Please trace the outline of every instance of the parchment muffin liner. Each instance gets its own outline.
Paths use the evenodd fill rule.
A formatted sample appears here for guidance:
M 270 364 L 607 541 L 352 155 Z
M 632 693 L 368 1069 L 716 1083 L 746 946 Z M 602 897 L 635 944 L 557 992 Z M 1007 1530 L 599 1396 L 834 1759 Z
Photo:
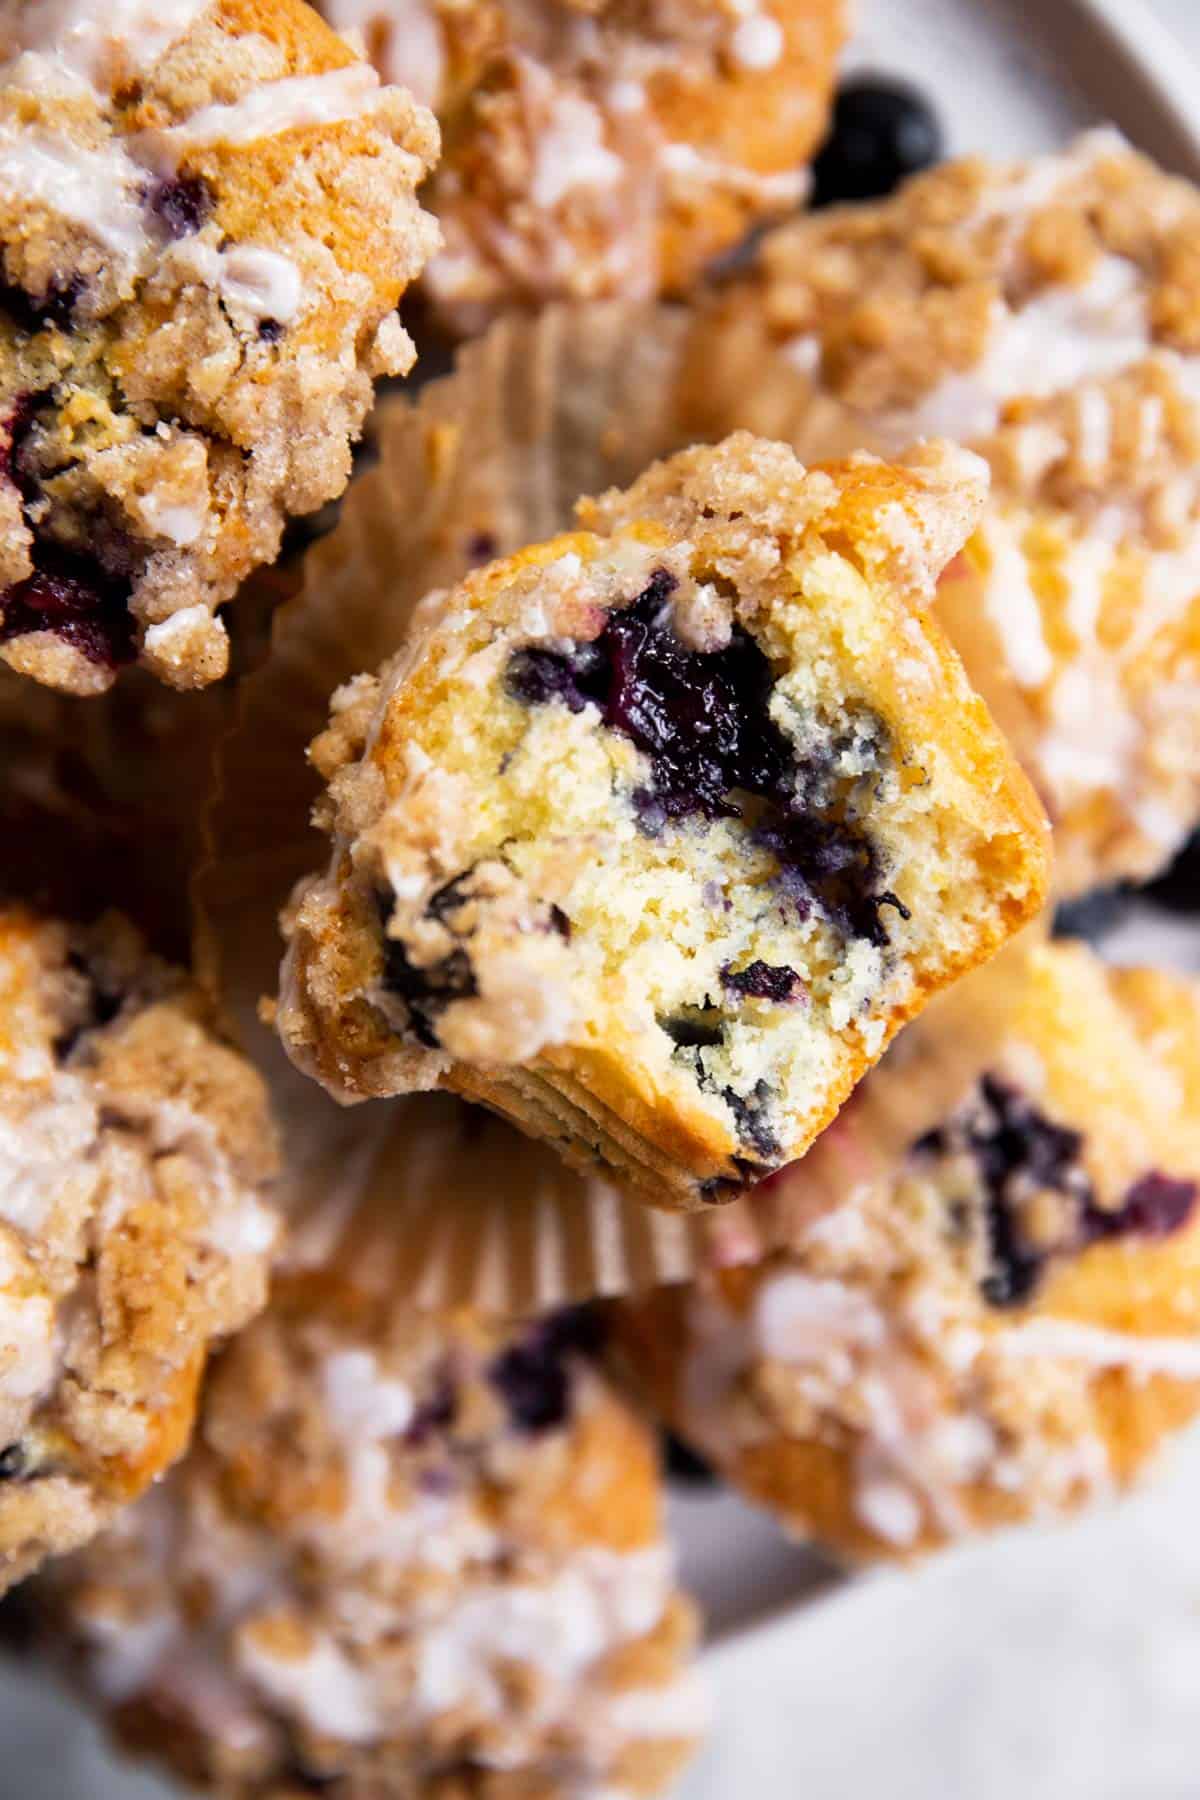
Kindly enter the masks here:
M 454 370 L 419 393 L 384 399 L 373 424 L 378 458 L 351 486 L 336 529 L 308 551 L 301 590 L 275 614 L 271 656 L 242 685 L 237 724 L 221 748 L 218 787 L 208 821 L 209 855 L 196 889 L 201 961 L 271 1083 L 287 1149 L 294 1257 L 319 1256 L 324 1220 L 385 1193 L 395 1223 L 390 1248 L 396 1294 L 430 1307 L 464 1304 L 517 1315 L 687 1279 L 706 1267 L 755 1259 L 785 1241 L 796 1214 L 834 1205 L 852 1183 L 886 1177 L 897 1150 L 921 1133 L 920 1108 L 901 1081 L 875 1076 L 786 1184 L 696 1216 L 657 1213 L 565 1168 L 552 1151 L 461 1101 L 438 1095 L 369 1102 L 344 1110 L 290 1065 L 258 1004 L 275 993 L 283 947 L 277 918 L 298 878 L 326 865 L 329 844 L 308 822 L 319 785 L 305 758 L 306 747 L 326 723 L 333 689 L 396 651 L 419 600 L 483 562 L 569 527 L 577 496 L 630 481 L 649 463 L 693 440 L 702 409 L 706 436 L 720 435 L 722 421 L 698 390 L 697 345 L 712 346 L 685 309 L 610 303 L 504 319 L 462 352 Z M 929 1094 L 929 1124 L 938 1117 L 938 1099 Z
M 0 899 L 18 898 L 72 918 L 89 920 L 114 907 L 134 920 L 156 950 L 174 960 L 187 960 L 191 931 L 189 885 L 200 853 L 201 825 L 217 746 L 232 717 L 232 690 L 216 687 L 197 694 L 174 694 L 140 670 L 131 670 L 104 696 L 84 698 L 57 693 L 8 670 L 0 670 L 0 824 L 6 845 L 0 872 Z

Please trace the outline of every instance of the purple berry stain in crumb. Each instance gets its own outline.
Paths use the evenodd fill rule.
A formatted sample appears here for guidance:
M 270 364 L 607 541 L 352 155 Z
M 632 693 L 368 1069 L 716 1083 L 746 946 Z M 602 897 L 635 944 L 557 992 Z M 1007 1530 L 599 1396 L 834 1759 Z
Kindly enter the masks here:
M 742 1141 L 755 1152 L 756 1156 L 768 1163 L 777 1162 L 781 1152 L 780 1143 L 769 1122 L 771 1091 L 766 1081 L 759 1080 L 749 1096 L 739 1094 L 730 1086 L 722 1088 L 722 1095 L 734 1116 Z
M 1051 1260 L 1081 1252 L 1096 1242 L 1126 1237 L 1161 1238 L 1181 1229 L 1193 1215 L 1198 1184 L 1151 1171 L 1132 1184 L 1116 1208 L 1101 1208 L 1082 1162 L 1083 1134 L 1047 1119 L 1017 1089 L 989 1074 L 980 1080 L 977 1103 L 952 1124 L 928 1133 L 913 1146 L 917 1155 L 969 1154 L 974 1158 L 985 1190 L 985 1226 L 989 1268 L 980 1285 L 988 1304 L 1002 1308 L 1021 1305 L 1033 1296 Z M 1064 1224 L 1057 1243 L 1031 1243 L 1022 1225 L 1022 1201 L 1045 1189 L 1064 1197 Z
M 198 232 L 208 220 L 214 210 L 215 198 L 207 182 L 201 176 L 177 176 L 159 181 L 149 192 L 146 202 L 170 239 L 178 240 Z
M 840 795 L 825 804 L 814 798 L 814 789 L 827 784 L 827 771 L 804 768 L 768 711 L 774 676 L 767 658 L 747 632 L 736 626 L 726 647 L 711 653 L 685 647 L 673 629 L 668 602 L 677 584 L 670 572 L 660 568 L 628 607 L 611 612 L 597 639 L 562 652 L 533 647 L 514 652 L 506 675 L 509 692 L 526 706 L 559 702 L 575 713 L 595 704 L 606 726 L 627 736 L 650 759 L 652 784 L 633 796 L 643 830 L 658 831 L 666 821 L 699 814 L 710 819 L 745 818 L 745 796 L 757 800 L 754 839 L 780 863 L 780 887 L 803 919 L 816 905 L 843 934 L 884 948 L 889 940 L 880 915 L 886 905 L 906 919 L 909 914 L 895 895 L 880 887 L 877 854 Z
M 0 643 L 47 630 L 102 668 L 114 669 L 133 660 L 136 653 L 133 624 L 127 605 L 131 585 L 127 575 L 110 572 L 97 558 L 80 555 L 41 537 L 32 546 L 33 573 L 0 593 Z M 0 477 L 10 481 L 28 507 L 39 497 L 39 481 L 29 464 L 28 447 L 39 406 L 48 398 L 45 394 L 22 395 L 6 422 L 0 457 Z M 97 547 L 115 552 L 117 533 L 98 531 Z
M 377 898 L 379 917 L 384 930 L 382 941 L 385 986 L 405 1002 L 413 1034 L 425 1048 L 437 1048 L 436 1018 L 454 1000 L 474 997 L 479 991 L 470 958 L 465 949 L 455 947 L 447 956 L 428 966 L 418 966 L 411 961 L 402 942 L 386 935 L 386 925 L 391 911 L 393 896 L 385 890 Z M 468 871 L 434 895 L 429 906 L 430 913 L 441 921 L 457 903 L 457 890 L 469 875 Z
M 0 593 L 0 643 L 46 630 L 102 668 L 115 669 L 134 660 L 136 652 L 132 620 L 127 608 L 129 584 L 111 580 L 96 564 L 49 545 L 35 546 L 35 559 L 39 565 L 33 575 Z
M 1146 1238 L 1162 1238 L 1182 1229 L 1191 1221 L 1199 1189 L 1195 1181 L 1173 1178 L 1158 1171 L 1151 1171 L 1138 1179 L 1126 1192 L 1119 1207 L 1109 1212 L 1094 1205 L 1087 1210 L 1083 1223 L 1087 1242 L 1130 1235 Z
M 571 1364 L 576 1358 L 596 1355 L 603 1340 L 603 1325 L 595 1308 L 579 1307 L 564 1310 L 534 1324 L 522 1338 L 500 1353 L 488 1367 L 488 1378 L 506 1404 L 512 1423 L 520 1430 L 533 1433 L 556 1428 L 568 1420 L 571 1407 Z
M 438 1370 L 430 1393 L 417 1407 L 404 1435 L 404 1443 L 413 1448 L 419 1448 L 452 1425 L 457 1412 L 458 1398 L 451 1372 L 446 1366 Z
M 437 1048 L 436 1018 L 452 1000 L 475 997 L 479 990 L 467 949 L 455 946 L 445 957 L 426 967 L 414 965 L 402 943 L 385 935 L 383 941 L 386 986 L 406 1003 L 414 1035 L 426 1048 Z M 470 929 L 457 930 L 453 918 L 458 910 L 471 902 L 471 869 L 467 869 L 446 883 L 431 896 L 425 912 L 463 942 L 471 936 Z M 571 922 L 557 904 L 548 908 L 546 928 L 569 942 L 571 935 Z M 378 902 L 379 916 L 385 928 L 392 904 L 390 894 L 380 894 Z
M 0 280 L 0 311 L 7 316 L 20 331 L 32 336 L 50 326 L 69 330 L 76 306 L 85 289 L 85 279 L 77 273 L 67 283 L 53 282 L 40 298 L 30 294 L 18 285 Z
M 768 711 L 774 680 L 770 663 L 750 634 L 735 626 L 724 649 L 708 652 L 689 649 L 674 631 L 669 604 L 678 582 L 669 571 L 660 568 L 629 606 L 610 612 L 597 638 L 562 651 L 533 646 L 513 653 L 507 672 L 508 691 L 525 706 L 560 703 L 574 713 L 595 705 L 605 726 L 628 737 L 651 762 L 651 784 L 632 795 L 640 826 L 652 835 L 685 816 L 746 820 L 752 841 L 778 862 L 777 891 L 801 921 L 817 909 L 843 937 L 886 948 L 889 941 L 881 913 L 891 907 L 905 921 L 911 915 L 896 895 L 882 886 L 878 853 L 855 819 L 853 785 L 836 775 L 841 744 L 831 744 L 826 757 L 802 762 Z M 785 1003 L 804 998 L 797 971 L 759 961 L 722 977 L 729 1000 L 756 998 Z M 770 1095 L 760 1083 L 749 1096 L 722 1087 L 744 1143 L 759 1159 L 777 1158 L 780 1143 L 769 1122 Z M 721 1042 L 721 1016 L 693 1019 L 690 1014 L 659 1021 L 679 1051 L 692 1053 L 701 1086 L 708 1080 L 703 1052 Z M 874 720 L 865 734 L 877 764 L 886 750 L 884 727 Z
M 0 477 L 12 483 L 25 504 L 31 504 L 39 497 L 37 477 L 28 465 L 28 446 L 39 409 L 51 399 L 49 391 L 23 393 L 16 400 L 3 425 L 3 437 L 0 446 Z
M 785 1004 L 801 998 L 804 992 L 804 986 L 797 972 L 788 965 L 772 965 L 756 959 L 740 971 L 727 966 L 721 972 L 722 985 L 728 990 L 745 996 L 763 999 L 776 1004 Z

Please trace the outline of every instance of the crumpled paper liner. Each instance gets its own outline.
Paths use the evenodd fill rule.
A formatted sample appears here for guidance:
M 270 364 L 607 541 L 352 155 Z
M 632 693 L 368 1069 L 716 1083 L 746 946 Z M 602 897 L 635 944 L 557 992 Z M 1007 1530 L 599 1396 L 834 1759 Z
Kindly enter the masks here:
M 139 670 L 127 671 L 111 691 L 95 699 L 58 694 L 7 670 L 0 670 L 0 823 L 6 847 L 0 872 L 0 898 L 18 898 L 70 917 L 93 918 L 112 906 L 131 916 L 157 951 L 178 961 L 188 958 L 191 928 L 189 886 L 201 845 L 200 823 L 211 780 L 214 752 L 231 714 L 230 690 L 214 688 L 198 694 L 175 694 Z
M 844 1198 L 847 1184 L 889 1174 L 893 1156 L 922 1129 L 902 1083 L 877 1078 L 785 1183 L 701 1215 L 657 1213 L 565 1168 L 552 1151 L 491 1116 L 445 1096 L 418 1096 L 341 1108 L 290 1066 L 273 1031 L 256 1016 L 261 996 L 275 994 L 282 948 L 277 919 L 296 880 L 328 862 L 328 841 L 308 824 L 319 785 L 305 762 L 305 746 L 326 725 L 332 689 L 396 651 L 418 600 L 476 565 L 567 528 L 577 496 L 631 480 L 651 461 L 693 440 L 697 418 L 696 320 L 681 309 L 611 303 L 504 320 L 463 352 L 453 374 L 429 384 L 417 398 L 386 399 L 374 419 L 378 461 L 355 480 L 333 533 L 311 547 L 300 593 L 278 610 L 268 662 L 242 684 L 239 722 L 222 749 L 218 792 L 209 822 L 211 858 L 196 888 L 203 964 L 271 1083 L 285 1138 L 294 1258 L 308 1261 L 356 1204 L 374 1213 L 385 1195 L 394 1221 L 391 1277 L 397 1294 L 429 1307 L 466 1304 L 515 1315 L 686 1279 L 702 1268 L 755 1259 L 784 1241 L 796 1217 Z

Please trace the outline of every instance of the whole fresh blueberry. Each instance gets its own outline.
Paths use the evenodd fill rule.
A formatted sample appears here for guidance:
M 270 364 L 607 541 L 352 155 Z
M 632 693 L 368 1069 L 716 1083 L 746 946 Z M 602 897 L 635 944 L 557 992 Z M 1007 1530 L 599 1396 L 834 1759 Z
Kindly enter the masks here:
M 831 129 L 813 164 L 812 207 L 881 198 L 892 193 L 905 179 L 938 162 L 943 154 L 943 134 L 936 114 L 920 92 L 902 82 L 863 77 L 845 82 L 835 99 Z
M 688 1445 L 674 1434 L 665 1430 L 661 1434 L 663 1460 L 668 1476 L 681 1483 L 696 1487 L 717 1485 L 719 1478 L 713 1468 Z
M 1147 897 L 1159 906 L 1181 914 L 1200 914 L 1200 833 L 1196 833 L 1188 841 L 1169 868 L 1146 888 Z

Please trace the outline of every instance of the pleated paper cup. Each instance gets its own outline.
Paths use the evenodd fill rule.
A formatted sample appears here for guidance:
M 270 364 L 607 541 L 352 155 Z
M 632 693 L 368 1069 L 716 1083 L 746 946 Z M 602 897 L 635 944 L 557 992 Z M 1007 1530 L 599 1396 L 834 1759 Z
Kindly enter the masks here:
M 0 897 L 19 898 L 71 917 L 91 918 L 114 906 L 131 917 L 158 951 L 180 961 L 187 958 L 190 940 L 189 886 L 201 849 L 201 822 L 211 782 L 216 747 L 231 715 L 231 691 L 220 687 L 197 694 L 174 694 L 137 669 L 126 672 L 112 690 L 94 699 L 58 694 L 7 670 L 0 670 L 0 820 L 6 847 L 0 874 Z

